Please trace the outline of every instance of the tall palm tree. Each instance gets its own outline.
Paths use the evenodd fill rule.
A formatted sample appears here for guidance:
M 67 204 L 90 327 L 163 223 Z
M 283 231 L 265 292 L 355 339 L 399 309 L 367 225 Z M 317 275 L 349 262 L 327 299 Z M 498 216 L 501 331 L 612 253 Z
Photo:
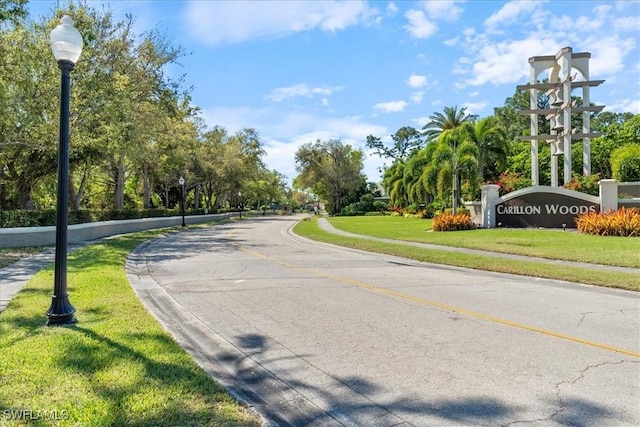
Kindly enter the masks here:
M 465 137 L 474 143 L 478 148 L 478 178 L 480 182 L 484 182 L 486 168 L 489 167 L 491 175 L 499 174 L 496 176 L 490 176 L 489 179 L 497 179 L 500 173 L 505 171 L 508 154 L 508 142 L 505 130 L 498 124 L 495 118 L 493 116 L 474 122 L 466 122 L 461 125 L 461 129 L 466 135 Z
M 426 181 L 425 186 L 431 189 L 435 188 L 442 199 L 446 200 L 446 195 L 450 190 L 452 197 L 452 210 L 455 215 L 460 197 L 460 183 L 462 178 L 470 182 L 477 182 L 478 148 L 468 137 L 467 133 L 459 127 L 454 129 L 444 131 L 440 134 L 432 160 L 425 170 L 424 177 Z
M 382 181 L 382 185 L 389 197 L 391 205 L 396 206 L 405 207 L 407 203 L 406 193 L 403 178 L 405 163 L 403 160 L 395 160 L 391 166 L 385 169 L 384 175 Z
M 410 202 L 429 204 L 436 195 L 436 191 L 431 191 L 426 187 L 423 175 L 427 166 L 432 159 L 437 144 L 429 144 L 417 152 L 407 160 L 404 173 L 403 181 L 407 192 L 407 196 Z
M 423 134 L 427 137 L 427 141 L 432 141 L 438 138 L 443 131 L 452 130 L 460 126 L 466 122 L 472 121 L 474 116 L 466 113 L 466 107 L 462 107 L 459 111 L 457 106 L 453 107 L 444 107 L 443 113 L 436 112 L 428 118 L 431 120 L 421 129 L 425 132 Z

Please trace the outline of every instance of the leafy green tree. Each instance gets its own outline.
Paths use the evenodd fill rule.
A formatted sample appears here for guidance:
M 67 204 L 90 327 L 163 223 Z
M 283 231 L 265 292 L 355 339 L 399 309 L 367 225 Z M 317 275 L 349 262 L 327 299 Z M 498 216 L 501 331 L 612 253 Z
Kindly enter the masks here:
M 165 66 L 175 63 L 183 54 L 181 48 L 173 46 L 165 37 L 154 31 L 138 36 L 134 32 L 134 17 L 128 16 L 122 21 L 115 21 L 110 11 L 100 11 L 82 6 L 71 10 L 78 27 L 86 40 L 82 59 L 76 68 L 77 90 L 76 96 L 80 114 L 76 128 L 79 134 L 83 134 L 82 143 L 85 147 L 99 147 L 100 158 L 91 162 L 93 167 L 100 166 L 101 171 L 95 172 L 83 165 L 83 170 L 94 175 L 99 174 L 101 180 L 112 189 L 114 209 L 123 209 L 125 202 L 125 192 L 130 191 L 129 199 L 136 197 L 137 185 L 127 185 L 127 180 L 139 177 L 145 194 L 145 206 L 149 205 L 150 173 L 144 169 L 150 164 L 142 160 L 146 151 L 155 145 L 164 126 L 163 122 L 178 114 L 181 103 L 177 89 L 180 82 L 171 80 L 164 72 Z M 75 161 L 71 169 L 75 172 Z M 89 157 L 82 155 L 85 160 Z
M 244 182 L 244 187 L 257 209 L 259 209 L 263 206 L 271 206 L 273 203 L 282 199 L 284 195 L 286 185 L 284 176 L 274 170 L 260 169 L 257 173 L 256 179 Z
M 27 15 L 26 6 L 29 0 L 2 0 L 0 3 L 0 26 L 3 22 L 7 21 L 14 24 L 18 23 L 25 19 Z
M 411 127 L 402 127 L 391 136 L 393 143 L 392 147 L 387 147 L 382 141 L 381 139 L 372 135 L 367 136 L 366 145 L 369 148 L 374 150 L 377 155 L 383 158 L 388 158 L 394 160 L 405 160 L 421 147 L 423 143 L 420 132 Z
M 465 127 L 467 130 L 467 136 L 478 148 L 478 178 L 482 183 L 486 180 L 496 180 L 506 168 L 508 154 L 509 150 L 508 146 L 509 142 L 506 137 L 504 129 L 499 125 L 494 117 L 489 117 L 475 122 L 472 127 Z
M 314 143 L 308 143 L 301 146 L 296 153 L 296 169 L 299 173 L 295 180 L 297 185 L 302 188 L 309 188 L 327 202 L 326 206 L 330 214 L 338 214 L 343 207 L 353 201 L 359 188 L 366 187 L 366 178 L 362 172 L 363 164 L 363 152 L 348 145 L 343 144 L 339 139 L 331 139 L 327 141 L 318 141 Z
M 436 193 L 430 190 L 426 184 L 427 182 L 426 177 L 427 167 L 432 160 L 437 147 L 437 143 L 431 143 L 416 153 L 410 158 L 406 162 L 402 179 L 407 193 L 407 197 L 409 204 L 417 204 L 424 203 L 425 205 L 433 201 Z
M 530 95 L 528 91 L 516 91 L 512 97 L 507 97 L 503 106 L 494 108 L 494 116 L 498 126 L 503 127 L 507 140 L 514 142 L 520 142 L 517 137 L 530 134 L 530 116 L 518 114 L 518 111 L 523 110 L 530 109 Z M 541 120 L 539 123 L 539 127 L 545 122 Z
M 57 128 L 59 85 L 59 73 L 46 38 L 46 32 L 41 24 L 29 23 L 23 25 L 19 23 L 0 26 L 0 52 L 2 56 L 0 63 L 0 149 L 0 167 L 3 171 L 4 181 L 10 183 L 16 192 L 17 200 L 16 205 L 24 209 L 34 209 L 33 187 L 48 175 L 55 174 L 57 159 Z
M 613 172 L 613 178 L 621 182 L 635 182 L 640 181 L 640 144 L 633 143 L 617 148 L 612 154 L 611 161 Z
M 389 198 L 391 206 L 403 207 L 408 204 L 406 188 L 405 187 L 404 176 L 405 162 L 401 160 L 397 160 L 384 170 L 382 181 L 382 185 Z
M 592 122 L 592 128 L 594 132 L 602 133 L 603 135 L 591 141 L 591 151 L 592 173 L 598 173 L 604 178 L 612 178 L 613 174 L 611 162 L 611 157 L 614 151 L 619 147 L 629 144 L 640 144 L 640 114 L 624 113 L 602 112 L 595 116 Z M 577 158 L 581 159 L 581 155 Z
M 274 181 L 273 175 L 266 171 L 263 159 L 265 152 L 257 132 L 253 129 L 246 128 L 230 136 L 224 128 L 217 126 L 204 134 L 197 145 L 189 167 L 193 174 L 196 181 L 201 185 L 207 209 L 214 210 L 221 208 L 227 202 L 238 202 L 238 191 L 243 193 L 242 200 L 246 202 L 258 196 L 259 190 L 264 189 L 267 197 L 276 196 L 276 191 L 271 188 Z M 260 188 L 256 186 L 259 181 L 264 181 Z
M 463 179 L 472 184 L 477 184 L 478 158 L 478 148 L 468 136 L 473 131 L 467 128 L 472 126 L 469 122 L 462 126 L 444 131 L 440 135 L 431 161 L 425 171 L 425 188 L 436 189 L 439 196 L 442 200 L 446 200 L 446 195 L 451 193 L 452 207 L 453 212 L 455 215 L 460 197 L 460 184 Z
M 462 107 L 459 111 L 457 106 L 452 107 L 444 107 L 443 112 L 444 113 L 436 112 L 428 118 L 431 120 L 425 125 L 423 126 L 422 130 L 428 141 L 436 140 L 440 135 L 442 133 L 448 130 L 452 130 L 458 127 L 464 123 L 472 120 L 472 116 L 466 113 L 466 107 Z

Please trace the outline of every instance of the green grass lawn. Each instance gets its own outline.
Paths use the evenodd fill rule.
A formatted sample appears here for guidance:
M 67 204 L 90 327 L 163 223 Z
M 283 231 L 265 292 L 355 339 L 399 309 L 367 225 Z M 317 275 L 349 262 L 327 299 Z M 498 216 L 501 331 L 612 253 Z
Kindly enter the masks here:
M 381 237 L 491 250 L 501 246 L 500 252 L 528 255 L 535 254 L 522 248 L 536 248 L 535 255 L 554 259 L 553 253 L 561 254 L 556 259 L 583 261 L 587 259 L 563 254 L 570 251 L 580 252 L 593 250 L 599 252 L 608 251 L 612 254 L 591 257 L 592 262 L 607 264 L 606 260 L 629 257 L 636 261 L 608 261 L 612 265 L 637 266 L 640 241 L 636 238 L 603 238 L 596 236 L 586 236 L 571 232 L 544 230 L 479 230 L 435 233 L 426 231 L 430 226 L 430 221 L 397 217 L 337 217 L 329 220 L 337 228 L 354 233 Z M 605 271 L 533 261 L 504 260 L 500 258 L 413 247 L 400 244 L 385 243 L 336 235 L 319 229 L 317 221 L 314 217 L 311 221 L 302 221 L 294 227 L 297 234 L 316 240 L 352 248 L 394 255 L 426 262 L 553 279 L 640 291 L 640 270 L 636 273 Z
M 68 326 L 46 326 L 46 311 L 50 304 L 53 287 L 53 266 L 41 271 L 19 292 L 0 316 L 0 425 L 28 425 L 137 426 L 260 426 L 260 421 L 255 414 L 237 402 L 202 369 L 187 354 L 143 307 L 128 282 L 124 267 L 126 257 L 139 244 L 158 235 L 161 231 L 150 231 L 119 237 L 86 247 L 70 254 L 68 264 L 68 283 L 70 300 L 75 307 L 79 323 Z M 33 421 L 9 421 L 7 410 L 40 412 L 41 419 Z M 56 415 L 61 419 L 56 422 L 45 419 Z
M 597 236 L 578 233 L 574 231 L 527 229 L 481 229 L 453 232 L 430 232 L 432 221 L 388 216 L 364 216 L 362 217 L 341 217 L 329 218 L 329 222 L 336 228 L 353 233 L 379 237 L 490 251 L 572 261 L 636 268 L 640 269 L 640 239 L 633 237 Z

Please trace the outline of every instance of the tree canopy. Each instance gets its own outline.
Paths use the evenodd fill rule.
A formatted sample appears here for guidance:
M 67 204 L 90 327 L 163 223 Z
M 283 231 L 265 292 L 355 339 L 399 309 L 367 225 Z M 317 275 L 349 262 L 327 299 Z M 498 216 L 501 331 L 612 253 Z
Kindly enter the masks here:
M 296 169 L 299 173 L 294 184 L 301 188 L 310 188 L 314 194 L 319 195 L 326 203 L 327 209 L 331 215 L 340 212 L 343 206 L 354 201 L 359 189 L 366 186 L 366 178 L 362 172 L 363 152 L 348 145 L 343 144 L 340 139 L 331 139 L 327 141 L 318 140 L 314 143 L 308 143 L 301 146 L 296 153 Z
M 59 71 L 49 47 L 49 34 L 64 14 L 70 15 L 84 39 L 83 53 L 72 73 L 69 202 L 71 209 L 106 209 L 173 208 L 178 202 L 178 177 L 183 176 L 187 182 L 189 206 L 193 209 L 217 209 L 238 201 L 231 196 L 244 189 L 244 203 L 258 204 L 283 200 L 286 184 L 281 173 L 267 170 L 264 160 L 265 152 L 258 132 L 253 129 L 243 129 L 230 136 L 221 126 L 207 127 L 199 115 L 199 108 L 192 106 L 189 90 L 183 88 L 183 76 L 175 73 L 185 51 L 156 29 L 137 35 L 132 15 L 117 21 L 109 9 L 94 9 L 83 3 L 56 9 L 38 23 L 27 19 L 23 0 L 0 2 L 0 50 L 3 60 L 0 64 L 0 145 L 0 206 L 3 210 L 49 208 L 55 206 L 58 121 Z

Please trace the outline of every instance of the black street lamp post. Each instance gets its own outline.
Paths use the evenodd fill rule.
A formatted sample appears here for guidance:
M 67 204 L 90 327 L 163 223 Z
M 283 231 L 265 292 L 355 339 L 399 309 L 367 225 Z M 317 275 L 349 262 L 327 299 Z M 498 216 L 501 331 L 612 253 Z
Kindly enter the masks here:
M 184 177 L 181 176 L 179 179 L 179 183 L 181 186 L 181 207 L 182 223 L 182 227 L 186 227 L 185 220 L 185 189 L 184 187 L 185 181 Z
M 238 201 L 239 209 L 239 217 L 241 220 L 242 216 L 242 192 L 240 191 L 238 192 L 239 202 Z
M 61 23 L 53 30 L 50 37 L 51 49 L 61 71 L 60 121 L 58 159 L 57 209 L 54 284 L 54 291 L 51 304 L 47 312 L 48 319 L 47 325 L 67 324 L 76 323 L 75 310 L 69 300 L 67 286 L 67 248 L 69 160 L 69 127 L 70 105 L 70 73 L 81 54 L 83 42 L 82 37 L 74 26 L 71 18 L 67 14 L 61 18 Z

